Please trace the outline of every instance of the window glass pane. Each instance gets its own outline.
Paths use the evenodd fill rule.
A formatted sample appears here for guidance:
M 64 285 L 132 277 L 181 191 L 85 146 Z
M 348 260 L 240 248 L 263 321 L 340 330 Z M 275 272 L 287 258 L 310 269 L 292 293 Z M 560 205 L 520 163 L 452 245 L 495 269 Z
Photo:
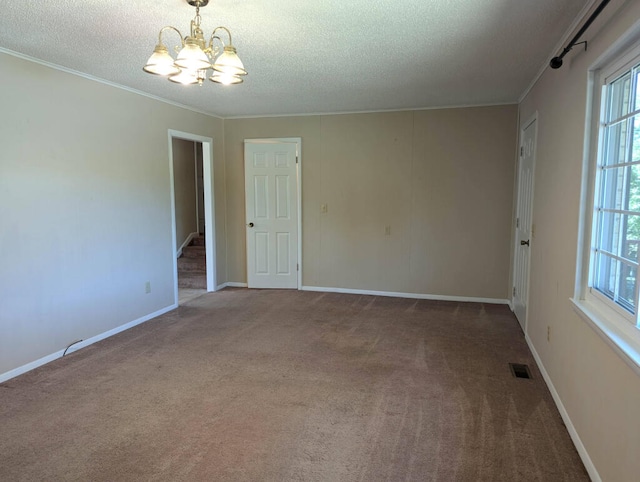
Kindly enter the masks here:
M 627 205 L 626 210 L 640 212 L 640 165 L 637 164 L 627 167 L 627 181 L 628 185 L 627 200 Z
M 636 280 L 636 269 L 623 263 L 619 262 L 620 267 L 620 273 L 618 295 L 618 303 L 633 313 L 635 313 L 635 302 Z
M 622 220 L 624 236 L 622 243 L 620 256 L 632 261 L 637 262 L 638 260 L 638 248 L 640 244 L 640 216 L 636 215 L 622 215 Z
M 601 212 L 601 223 L 602 229 L 598 248 L 603 249 L 608 252 L 617 256 L 620 256 L 621 246 L 621 237 L 624 227 L 623 225 L 624 217 L 621 213 Z
M 627 204 L 627 178 L 629 171 L 629 167 L 619 167 L 621 168 L 604 169 L 602 173 L 602 190 L 601 207 L 607 209 L 624 210 Z
M 640 165 L 634 164 L 623 167 L 603 169 L 601 183 L 601 207 L 607 209 L 613 209 L 640 212 Z
M 607 296 L 612 299 L 614 297 L 616 274 L 616 263 L 614 259 L 607 256 L 601 252 L 596 252 L 596 277 L 594 287 Z
M 608 111 L 606 121 L 608 122 L 613 121 L 625 115 L 629 112 L 631 89 L 631 72 L 627 72 L 627 73 L 610 84 L 608 88 Z
M 632 118 L 632 155 L 631 162 L 640 161 L 640 116 L 637 115 Z
M 631 261 L 638 262 L 638 249 L 640 246 L 640 215 L 630 215 L 618 213 L 605 212 L 601 212 L 600 225 L 602 228 L 598 242 L 597 248 L 602 249 L 614 255 L 627 259 Z
M 627 158 L 627 141 L 629 122 L 625 120 L 612 125 L 606 128 L 605 135 L 605 146 L 603 150 L 603 156 L 602 163 L 606 166 L 619 164 L 629 162 Z

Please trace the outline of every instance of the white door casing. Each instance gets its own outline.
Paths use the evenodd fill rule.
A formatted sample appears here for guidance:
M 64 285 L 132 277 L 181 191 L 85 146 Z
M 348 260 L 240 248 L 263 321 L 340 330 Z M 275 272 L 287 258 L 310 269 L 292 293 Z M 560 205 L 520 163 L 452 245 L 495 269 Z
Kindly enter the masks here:
M 530 258 L 532 238 L 533 190 L 536 143 L 537 121 L 535 117 L 531 121 L 525 124 L 521 131 L 520 151 L 518 173 L 518 185 L 515 235 L 514 266 L 512 300 L 514 312 L 524 332 L 526 333 L 526 322 L 529 287 Z
M 299 167 L 300 139 L 247 139 L 245 143 L 245 184 L 247 271 L 248 288 L 300 288 L 300 274 L 299 267 L 300 262 L 299 231 L 300 212 L 299 201 Z

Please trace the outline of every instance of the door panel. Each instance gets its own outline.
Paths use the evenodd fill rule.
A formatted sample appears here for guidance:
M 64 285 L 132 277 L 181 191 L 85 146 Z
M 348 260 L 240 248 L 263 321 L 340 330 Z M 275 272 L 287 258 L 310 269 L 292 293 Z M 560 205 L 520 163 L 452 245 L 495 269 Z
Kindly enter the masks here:
M 277 274 L 282 275 L 288 275 L 291 273 L 290 264 L 290 254 L 291 250 L 290 241 L 290 233 L 285 233 L 280 232 L 276 234 L 277 243 L 277 247 L 276 254 L 277 252 L 276 270 Z
M 290 206 L 291 202 L 290 195 L 290 180 L 289 176 L 285 176 L 277 175 L 276 178 L 276 218 L 286 220 L 290 219 Z
M 529 286 L 529 272 L 532 237 L 533 187 L 534 175 L 535 147 L 537 123 L 534 119 L 522 132 L 521 141 L 521 154 L 519 160 L 518 183 L 518 199 L 516 217 L 514 269 L 514 279 L 512 297 L 514 312 L 522 328 L 526 333 L 526 320 Z
M 245 146 L 246 227 L 247 251 L 247 278 L 249 288 L 298 288 L 297 262 L 298 258 L 298 213 L 297 184 L 298 180 L 297 143 L 246 141 Z
M 255 273 L 259 275 L 265 275 L 269 273 L 268 263 L 269 245 L 269 235 L 265 232 L 252 231 L 255 241 L 255 249 L 254 253 L 255 263 Z
M 268 219 L 268 210 L 269 206 L 268 199 L 268 177 L 261 175 L 254 175 L 254 206 L 253 217 L 256 219 Z

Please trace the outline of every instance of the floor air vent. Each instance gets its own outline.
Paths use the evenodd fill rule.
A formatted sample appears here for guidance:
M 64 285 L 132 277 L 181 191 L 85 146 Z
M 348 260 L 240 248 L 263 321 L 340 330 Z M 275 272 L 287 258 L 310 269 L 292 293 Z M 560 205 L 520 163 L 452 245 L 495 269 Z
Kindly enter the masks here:
M 509 364 L 512 373 L 514 377 L 519 378 L 530 379 L 532 378 L 528 366 L 524 364 L 510 363 Z

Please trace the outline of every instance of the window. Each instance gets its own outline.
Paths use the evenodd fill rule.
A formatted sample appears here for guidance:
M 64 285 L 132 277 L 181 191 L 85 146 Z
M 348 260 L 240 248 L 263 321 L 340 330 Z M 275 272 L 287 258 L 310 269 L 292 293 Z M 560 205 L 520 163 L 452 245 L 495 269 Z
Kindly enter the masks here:
M 637 324 L 638 302 L 638 254 L 640 243 L 640 59 L 634 61 L 603 79 L 597 171 L 595 187 L 590 286 L 602 295 L 631 321 Z
M 640 24 L 625 39 L 604 53 L 589 72 L 589 95 L 592 102 L 587 102 L 587 124 L 583 179 L 575 295 L 572 301 L 575 310 L 621 357 L 636 373 L 640 376 L 640 305 L 639 301 L 640 215 Z

